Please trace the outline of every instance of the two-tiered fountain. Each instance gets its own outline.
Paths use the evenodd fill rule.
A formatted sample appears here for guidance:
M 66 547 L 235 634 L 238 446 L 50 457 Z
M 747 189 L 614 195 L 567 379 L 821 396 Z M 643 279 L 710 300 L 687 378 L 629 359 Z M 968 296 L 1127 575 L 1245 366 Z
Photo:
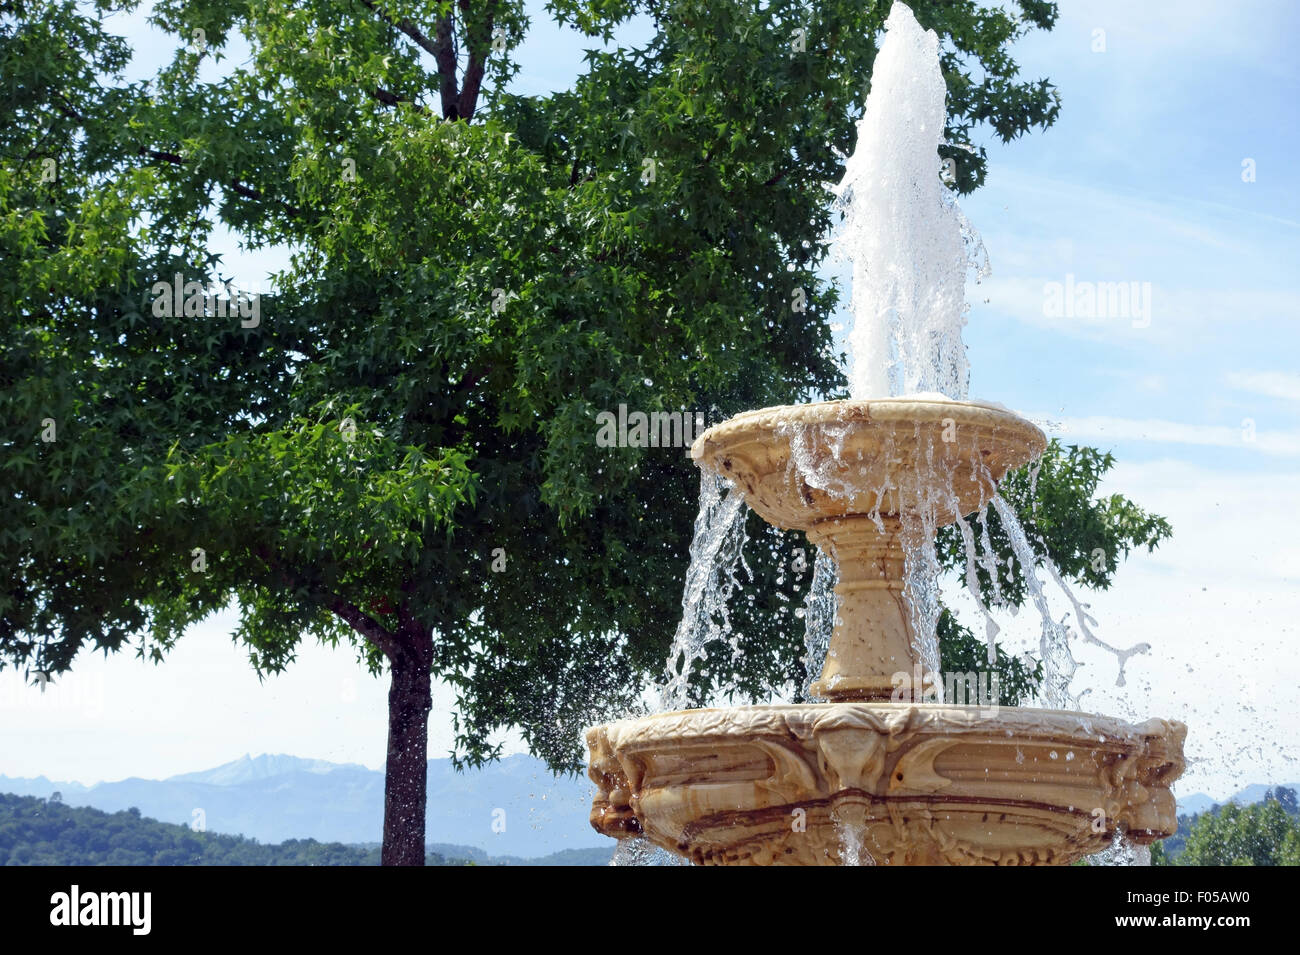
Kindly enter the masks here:
M 1118 833 L 1142 846 L 1176 831 L 1171 784 L 1182 773 L 1185 726 L 1156 718 L 1137 725 L 1067 710 L 893 701 L 902 675 L 938 665 L 933 620 L 918 612 L 916 555 L 941 527 L 987 506 L 1006 472 L 1034 460 L 1046 446 L 1041 430 L 999 406 L 965 400 L 964 282 L 971 236 L 939 177 L 937 151 L 944 129 L 944 89 L 935 34 L 922 31 L 905 5 L 895 3 L 873 73 L 873 88 L 840 194 L 846 214 L 845 241 L 854 263 L 853 399 L 750 411 L 707 430 L 691 448 L 697 466 L 727 478 L 759 516 L 781 528 L 802 530 L 838 567 L 836 618 L 825 666 L 811 692 L 821 703 L 680 710 L 616 722 L 589 730 L 590 775 L 599 787 L 591 818 L 596 829 L 619 838 L 638 836 L 700 864 L 1063 864 L 1106 848 Z

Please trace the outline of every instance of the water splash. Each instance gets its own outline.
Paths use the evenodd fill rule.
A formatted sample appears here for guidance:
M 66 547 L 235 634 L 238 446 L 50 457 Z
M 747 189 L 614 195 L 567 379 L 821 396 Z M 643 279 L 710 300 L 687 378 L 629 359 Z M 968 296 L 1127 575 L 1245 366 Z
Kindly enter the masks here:
M 682 613 L 667 662 L 664 683 L 658 687 L 658 705 L 660 712 L 680 709 L 689 705 L 689 681 L 694 664 L 705 657 L 708 643 L 731 634 L 728 604 L 731 594 L 740 587 L 738 573 L 744 565 L 742 550 L 745 540 L 745 522 L 748 511 L 743 497 L 731 483 L 707 470 L 701 469 L 700 506 L 696 519 L 682 603 Z
M 1081 603 L 1063 579 L 1058 569 L 1050 559 L 1046 559 L 1044 563 L 1057 586 L 1062 590 L 1073 607 L 1078 630 L 1085 641 L 1107 651 L 1116 657 L 1118 670 L 1115 686 L 1125 687 L 1125 668 L 1129 659 L 1133 656 L 1148 652 L 1152 648 L 1149 643 L 1138 643 L 1124 651 L 1097 638 L 1090 628 L 1098 622 L 1086 610 L 1087 605 Z
M 854 471 L 844 459 L 844 446 L 852 426 L 849 422 L 823 422 L 812 424 L 781 420 L 776 427 L 775 434 L 789 442 L 790 456 L 787 465 L 786 480 L 794 487 L 799 481 L 832 497 L 848 497 L 861 492 L 861 483 L 855 479 Z M 880 487 L 881 496 L 888 487 Z
M 1123 828 L 1117 828 L 1113 836 L 1111 846 L 1086 858 L 1090 866 L 1151 866 L 1151 848 L 1133 843 Z
M 669 852 L 655 845 L 643 835 L 620 839 L 609 863 L 610 867 L 637 866 L 690 866 L 689 860 Z
M 848 803 L 835 806 L 831 813 L 831 818 L 839 843 L 840 866 L 874 866 L 877 862 L 866 847 L 867 820 L 865 807 L 855 803 Z
M 1046 556 L 1046 548 L 1040 539 L 1041 557 L 1033 548 L 1015 512 L 999 494 L 990 503 L 1001 522 L 1031 599 L 1043 622 L 1040 651 L 1044 666 L 1044 678 L 1039 692 L 1048 707 L 1063 709 L 1079 709 L 1079 698 L 1070 693 L 1070 685 L 1079 666 L 1071 651 L 1071 639 L 1078 634 L 1087 642 L 1111 653 L 1118 662 L 1117 686 L 1125 686 L 1124 670 L 1129 658 L 1150 650 L 1150 643 L 1139 643 L 1125 650 L 1113 646 L 1097 638 L 1090 628 L 1097 623 L 1076 596 L 1052 560 Z M 1035 571 L 1035 566 L 1041 566 L 1070 603 L 1074 613 L 1075 627 L 1067 626 L 1064 619 L 1057 621 L 1050 610 L 1044 586 Z

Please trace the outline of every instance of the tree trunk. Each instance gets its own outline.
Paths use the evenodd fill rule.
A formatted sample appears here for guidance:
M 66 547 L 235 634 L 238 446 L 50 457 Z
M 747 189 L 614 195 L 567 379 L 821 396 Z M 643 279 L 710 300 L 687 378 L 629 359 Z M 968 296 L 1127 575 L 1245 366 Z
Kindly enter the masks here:
M 391 682 L 388 700 L 389 726 L 385 789 L 384 830 L 381 865 L 425 865 L 425 824 L 427 789 L 428 718 L 431 710 L 431 672 L 428 652 L 408 651 L 391 657 Z

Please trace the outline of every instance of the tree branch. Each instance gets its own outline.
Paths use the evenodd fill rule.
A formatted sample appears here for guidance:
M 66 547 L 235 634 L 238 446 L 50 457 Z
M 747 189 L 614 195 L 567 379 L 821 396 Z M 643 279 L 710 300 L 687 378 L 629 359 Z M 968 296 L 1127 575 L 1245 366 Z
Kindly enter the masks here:
M 336 595 L 328 594 L 312 594 L 321 598 L 323 604 L 352 627 L 367 640 L 373 644 L 391 661 L 402 653 L 402 648 L 396 636 L 353 604 Z M 329 602 L 324 604 L 326 598 Z
M 495 4 L 489 3 L 485 20 L 472 35 L 466 35 L 466 42 L 469 50 L 468 61 L 458 105 L 458 114 L 461 119 L 469 120 L 475 111 L 491 47 Z M 462 14 L 462 22 L 467 21 L 471 0 L 459 0 L 458 5 Z
M 432 39 L 408 18 L 395 20 L 378 8 L 374 0 L 361 0 L 364 6 L 412 40 L 417 46 L 434 57 L 440 78 L 440 98 L 443 116 L 448 119 L 469 118 L 462 107 L 467 103 L 471 113 L 477 100 L 478 89 L 477 82 L 471 95 L 467 98 L 459 89 L 457 75 L 457 65 L 453 41 L 453 20 L 450 14 L 438 20 Z M 467 10 L 467 3 L 462 0 L 461 11 Z M 467 71 L 467 84 L 471 74 Z
M 85 124 L 86 120 L 85 116 L 81 114 L 61 92 L 57 90 L 52 90 L 54 97 L 54 104 L 57 109 L 67 117 L 75 120 L 80 123 Z
M 372 96 L 380 102 L 387 106 L 394 107 L 404 103 L 408 104 L 417 112 L 422 114 L 426 112 L 425 108 L 419 104 L 409 99 L 382 88 L 376 87 L 372 92 Z
M 452 16 L 449 14 L 438 22 L 435 33 L 437 50 L 435 56 L 441 81 L 440 94 L 444 118 L 451 119 L 458 119 L 458 86 L 456 72 L 457 64 L 452 42 L 453 30 Z
M 306 580 L 276 557 L 266 545 L 260 545 L 255 548 L 258 555 L 286 586 L 305 591 L 309 598 L 337 615 L 392 661 L 403 649 L 396 635 L 351 602 Z
M 395 21 L 377 7 L 375 3 L 370 0 L 362 0 L 363 5 L 411 39 L 420 47 L 436 57 L 440 54 L 438 44 L 427 36 L 408 18 Z
M 223 184 L 237 194 L 244 197 L 260 201 L 276 201 L 286 212 L 295 217 L 302 217 L 303 210 L 282 200 L 272 200 L 261 191 L 245 184 L 238 180 L 231 180 Z M 149 149 L 143 146 L 138 148 L 138 154 L 158 161 L 180 166 L 188 165 L 188 161 L 174 153 Z
M 52 90 L 54 97 L 53 104 L 63 115 L 80 123 L 84 126 L 87 120 L 59 90 Z M 138 148 L 137 154 L 151 158 L 158 161 L 180 166 L 187 165 L 187 161 L 176 153 L 149 149 L 143 146 Z M 262 201 L 268 198 L 263 192 L 236 179 L 224 184 L 237 194 L 247 198 Z M 275 200 L 293 217 L 301 217 L 304 211 L 282 200 Z
M 793 167 L 788 167 L 764 182 L 763 185 L 768 187 L 776 185 L 784 179 L 793 169 Z

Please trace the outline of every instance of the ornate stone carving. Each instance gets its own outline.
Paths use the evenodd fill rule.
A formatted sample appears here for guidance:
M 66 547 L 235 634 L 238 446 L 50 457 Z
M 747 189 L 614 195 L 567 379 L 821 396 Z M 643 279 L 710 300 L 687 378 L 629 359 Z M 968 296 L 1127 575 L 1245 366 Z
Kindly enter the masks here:
M 861 847 L 880 864 L 1063 864 L 1106 847 L 1120 826 L 1139 844 L 1172 834 L 1178 825 L 1170 784 L 1182 771 L 1183 725 L 1154 719 L 1137 726 L 1087 714 L 1005 707 L 994 717 L 977 707 L 862 703 L 840 703 L 686 711 L 609 724 L 588 732 L 593 757 L 590 775 L 599 788 L 591 818 L 597 829 L 616 836 L 643 831 L 652 842 L 704 864 L 839 864 L 848 826 L 858 826 Z

